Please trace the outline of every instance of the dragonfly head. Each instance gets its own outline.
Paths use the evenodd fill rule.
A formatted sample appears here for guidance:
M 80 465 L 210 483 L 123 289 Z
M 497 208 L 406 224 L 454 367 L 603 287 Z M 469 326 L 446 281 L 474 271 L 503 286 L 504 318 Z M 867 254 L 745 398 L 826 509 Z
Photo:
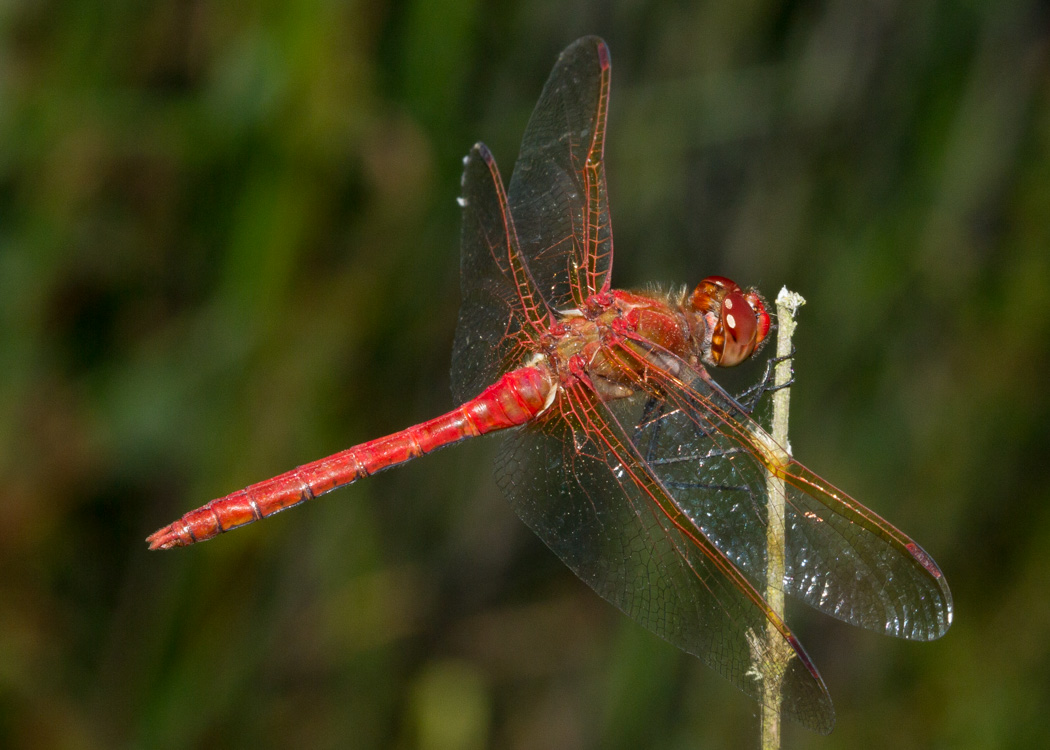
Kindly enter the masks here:
M 708 365 L 730 367 L 741 363 L 759 349 L 771 326 L 771 319 L 762 298 L 754 288 L 745 290 L 729 279 L 719 276 L 710 276 L 701 281 L 690 297 L 690 303 L 695 311 L 708 322 L 709 338 L 705 337 L 701 359 Z

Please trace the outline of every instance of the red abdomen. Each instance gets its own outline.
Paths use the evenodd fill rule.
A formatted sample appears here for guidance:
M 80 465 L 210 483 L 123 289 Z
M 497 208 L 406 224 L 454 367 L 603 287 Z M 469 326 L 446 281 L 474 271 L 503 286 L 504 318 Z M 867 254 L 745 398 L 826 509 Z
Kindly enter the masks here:
M 151 549 L 165 549 L 200 542 L 232 529 L 269 516 L 357 480 L 467 438 L 524 424 L 538 416 L 552 401 L 554 382 L 545 367 L 527 367 L 510 372 L 475 398 L 449 413 L 382 438 L 367 442 L 209 502 L 147 538 Z

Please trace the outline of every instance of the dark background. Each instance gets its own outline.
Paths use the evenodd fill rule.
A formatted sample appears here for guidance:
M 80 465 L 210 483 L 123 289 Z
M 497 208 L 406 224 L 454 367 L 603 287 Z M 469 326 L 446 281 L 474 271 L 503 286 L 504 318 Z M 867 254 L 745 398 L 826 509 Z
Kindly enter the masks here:
M 558 51 L 578 36 L 597 32 L 611 44 L 614 70 L 607 162 L 616 239 L 615 285 L 694 282 L 712 272 L 759 285 L 772 298 L 783 283 L 803 294 L 792 418 L 793 448 L 802 460 L 916 537 L 942 565 L 956 598 L 956 624 L 939 643 L 902 643 L 803 612 L 788 612 L 835 699 L 839 724 L 828 739 L 789 726 L 785 748 L 1030 748 L 1050 743 L 1050 536 L 1047 371 L 1050 360 L 1050 18 L 1038 2 L 448 2 L 269 2 L 250 5 L 119 1 L 7 3 L 0 13 L 0 746 L 24 748 L 718 748 L 756 745 L 755 706 L 718 676 L 635 625 L 577 581 L 515 518 L 490 479 L 494 439 L 459 446 L 192 550 L 148 554 L 143 537 L 209 498 L 450 409 L 449 356 L 458 307 L 459 159 L 484 138 L 509 176 L 524 125 Z

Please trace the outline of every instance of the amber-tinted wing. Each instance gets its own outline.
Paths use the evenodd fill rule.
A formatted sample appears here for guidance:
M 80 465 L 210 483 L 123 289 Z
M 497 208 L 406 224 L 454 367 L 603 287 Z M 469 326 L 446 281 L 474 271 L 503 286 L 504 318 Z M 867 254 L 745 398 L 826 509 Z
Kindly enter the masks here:
M 675 362 L 678 374 L 650 368 L 645 385 L 652 395 L 648 410 L 637 422 L 631 439 L 673 497 L 679 510 L 758 587 L 765 587 L 767 508 L 767 469 L 779 473 L 787 483 L 786 516 L 787 542 L 783 590 L 818 610 L 848 623 L 893 636 L 915 640 L 932 640 L 945 634 L 952 620 L 952 596 L 942 572 L 919 545 L 869 509 L 781 452 L 757 423 L 704 374 L 679 361 Z M 631 348 L 617 350 L 625 360 L 637 356 Z
M 826 734 L 834 722 L 833 706 L 822 680 L 794 636 L 728 558 L 678 509 L 676 500 L 632 442 L 630 426 L 641 420 L 646 401 L 645 394 L 605 404 L 582 382 L 563 393 L 543 420 L 508 435 L 497 461 L 497 481 L 523 520 L 588 585 L 643 626 L 706 663 L 758 702 L 763 702 L 762 679 L 780 679 L 783 711 L 807 727 Z M 781 649 L 792 655 L 786 662 L 774 656 Z M 773 623 L 773 643 L 766 637 Z
M 612 262 L 613 246 L 603 159 L 611 70 L 609 50 L 598 37 L 583 37 L 560 54 L 528 123 L 508 190 L 510 209 L 517 227 L 521 248 L 541 292 L 555 310 L 578 308 L 589 294 L 608 289 Z
M 533 279 L 519 246 L 513 218 L 509 211 L 501 178 L 494 159 L 484 144 L 478 143 L 464 160 L 460 202 L 463 209 L 461 237 L 461 283 L 462 299 L 453 352 L 452 385 L 455 398 L 463 403 L 519 364 L 528 353 L 534 350 L 536 338 L 546 325 L 550 313 Z

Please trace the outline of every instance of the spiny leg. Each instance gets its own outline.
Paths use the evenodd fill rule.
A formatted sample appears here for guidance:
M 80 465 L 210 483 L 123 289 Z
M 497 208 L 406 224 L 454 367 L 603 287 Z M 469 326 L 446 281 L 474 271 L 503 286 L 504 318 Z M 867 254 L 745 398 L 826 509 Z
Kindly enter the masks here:
M 749 415 L 753 414 L 762 398 L 766 395 L 791 386 L 794 382 L 793 370 L 788 380 L 782 383 L 775 383 L 775 370 L 778 364 L 792 360 L 797 350 L 793 345 L 791 350 L 787 355 L 771 358 L 767 360 L 763 374 L 758 382 L 749 387 L 734 398 L 740 404 Z

